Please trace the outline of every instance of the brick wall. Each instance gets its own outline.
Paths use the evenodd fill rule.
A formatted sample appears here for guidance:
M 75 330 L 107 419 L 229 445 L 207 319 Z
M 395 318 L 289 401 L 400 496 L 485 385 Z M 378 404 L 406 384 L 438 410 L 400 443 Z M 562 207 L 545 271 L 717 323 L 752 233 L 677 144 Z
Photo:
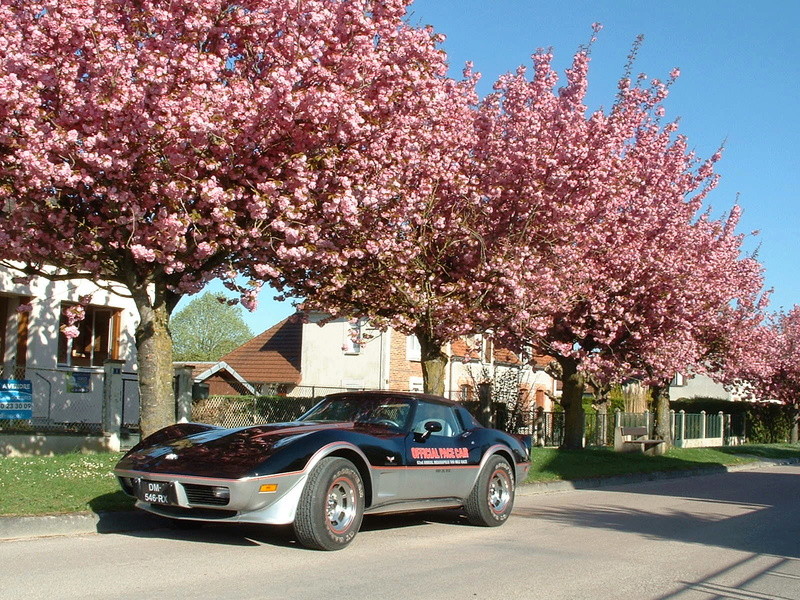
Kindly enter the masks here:
M 391 337 L 390 350 L 389 375 L 389 389 L 397 391 L 409 391 L 409 379 L 412 377 L 422 377 L 422 368 L 420 362 L 412 362 L 407 359 L 407 345 L 406 336 L 393 330 Z

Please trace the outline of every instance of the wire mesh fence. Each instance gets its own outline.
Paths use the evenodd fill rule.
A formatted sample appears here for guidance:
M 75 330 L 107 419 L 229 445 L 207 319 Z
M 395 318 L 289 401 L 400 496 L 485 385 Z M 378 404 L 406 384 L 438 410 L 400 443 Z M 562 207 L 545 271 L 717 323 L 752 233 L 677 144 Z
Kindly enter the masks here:
M 241 427 L 255 424 L 285 422 L 289 422 L 294 420 L 305 412 L 315 404 L 315 399 L 311 397 L 263 396 L 250 397 L 244 396 L 211 396 L 194 403 L 192 409 L 192 421 L 227 427 Z
M 255 424 L 289 422 L 296 419 L 311 408 L 323 397 L 329 394 L 345 391 L 354 391 L 348 388 L 319 386 L 295 386 L 287 390 L 276 384 L 249 383 L 251 389 L 260 390 L 257 394 L 245 394 L 233 396 L 215 395 L 196 399 L 192 406 L 192 421 L 227 427 L 241 427 Z

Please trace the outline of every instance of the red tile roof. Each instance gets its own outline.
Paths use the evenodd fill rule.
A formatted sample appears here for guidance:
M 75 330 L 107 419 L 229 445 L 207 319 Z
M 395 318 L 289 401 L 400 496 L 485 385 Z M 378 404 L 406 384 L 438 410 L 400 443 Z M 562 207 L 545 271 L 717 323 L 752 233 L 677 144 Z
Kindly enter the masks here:
M 302 322 L 289 317 L 220 358 L 230 365 L 244 378 L 249 382 L 260 383 L 287 383 L 300 384 L 301 377 Z

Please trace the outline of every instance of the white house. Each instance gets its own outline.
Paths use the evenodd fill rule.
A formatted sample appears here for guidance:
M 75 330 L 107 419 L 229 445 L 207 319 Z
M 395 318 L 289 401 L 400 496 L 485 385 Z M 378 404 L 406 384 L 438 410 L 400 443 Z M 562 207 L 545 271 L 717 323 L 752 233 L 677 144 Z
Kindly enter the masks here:
M 306 320 L 291 318 L 284 320 L 250 340 L 221 359 L 229 369 L 264 391 L 295 396 L 314 396 L 337 389 L 375 389 L 405 391 L 423 391 L 423 380 L 419 345 L 415 336 L 407 336 L 394 330 L 380 331 L 362 319 L 333 319 L 322 313 L 311 313 Z M 445 397 L 467 401 L 477 399 L 482 384 L 491 384 L 495 400 L 503 391 L 508 402 L 523 397 L 524 401 L 550 409 L 551 398 L 557 394 L 557 382 L 544 371 L 544 361 L 523 365 L 513 353 L 494 347 L 490 340 L 481 336 L 470 336 L 447 345 L 444 350 L 449 359 L 445 376 Z M 212 395 L 244 393 L 229 377 L 225 379 L 209 377 L 207 381 Z
M 709 376 L 701 374 L 695 374 L 689 375 L 677 374 L 670 384 L 670 400 L 712 399 L 717 399 L 729 401 L 739 401 L 747 399 L 747 395 L 742 393 L 742 390 L 732 387 L 727 387 L 722 384 L 715 381 Z
M 122 292 L 87 280 L 52 281 L 38 276 L 28 280 L 12 269 L 0 266 L 0 379 L 29 380 L 33 394 L 33 422 L 39 426 L 71 424 L 78 428 L 102 423 L 103 363 L 110 359 L 121 361 L 119 366 L 125 377 L 125 423 L 138 423 L 138 386 L 136 382 L 136 372 L 134 330 L 139 317 L 133 301 Z M 76 324 L 78 337 L 69 338 L 62 333 L 62 326 L 68 326 L 66 310 L 82 302 L 85 304 L 85 318 Z

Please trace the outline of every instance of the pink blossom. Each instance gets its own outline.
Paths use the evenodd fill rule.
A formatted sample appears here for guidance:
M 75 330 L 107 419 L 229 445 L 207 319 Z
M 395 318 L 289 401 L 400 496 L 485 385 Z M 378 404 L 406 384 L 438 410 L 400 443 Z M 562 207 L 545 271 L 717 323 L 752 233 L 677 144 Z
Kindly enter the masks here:
M 130 246 L 130 249 L 134 259 L 138 261 L 154 262 L 156 258 L 155 252 L 154 250 L 138 244 Z
M 72 325 L 67 326 L 62 326 L 61 331 L 67 339 L 73 339 L 77 338 L 80 334 L 78 327 Z

